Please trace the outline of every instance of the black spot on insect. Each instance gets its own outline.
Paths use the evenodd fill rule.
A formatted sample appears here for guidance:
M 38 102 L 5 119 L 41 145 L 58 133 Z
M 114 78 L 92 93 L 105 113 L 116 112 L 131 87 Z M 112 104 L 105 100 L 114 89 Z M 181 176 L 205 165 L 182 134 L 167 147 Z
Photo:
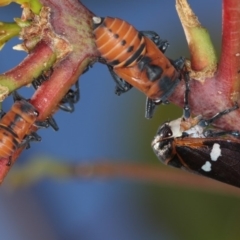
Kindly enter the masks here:
M 142 57 L 141 61 L 138 62 L 138 67 L 140 71 L 143 71 L 145 69 L 146 65 L 150 65 L 148 64 L 152 61 L 150 57 L 145 56 L 143 57 Z
M 158 83 L 159 89 L 160 89 L 162 93 L 161 97 L 161 101 L 163 102 L 167 101 L 167 99 L 172 93 L 175 89 L 178 84 L 179 84 L 180 80 L 181 79 L 177 79 L 173 80 L 167 76 L 165 76 L 161 77 L 158 81 Z
M 172 87 L 173 83 L 172 79 L 167 76 L 162 77 L 161 80 L 160 78 L 158 83 L 160 90 L 161 88 L 162 92 L 168 92 L 168 90 Z
M 110 32 L 112 32 L 112 30 L 110 29 L 107 30 Z
M 122 40 L 121 43 L 122 47 L 123 46 L 126 44 L 126 40 Z
M 160 79 L 163 72 L 163 70 L 160 66 L 154 65 L 149 65 L 147 64 L 145 68 L 146 68 L 146 72 L 147 76 L 150 81 L 157 81 L 155 80 Z
M 127 67 L 129 65 L 137 59 L 138 59 L 138 58 L 141 54 L 143 50 L 145 47 L 145 43 L 141 44 L 137 51 L 131 56 L 133 57 L 131 57 L 127 60 L 123 66 L 123 67 Z
M 20 104 L 20 109 L 23 113 L 27 113 L 31 112 L 35 110 L 33 106 L 34 105 L 32 105 L 28 102 L 26 100 L 25 104 Z
M 117 34 L 112 35 L 115 37 L 113 38 L 119 38 L 119 35 Z
M 132 52 L 134 48 L 134 46 L 130 46 L 129 48 L 128 46 L 127 52 Z
M 109 65 L 114 66 L 119 64 L 121 62 L 119 60 L 115 60 L 111 62 L 109 62 Z

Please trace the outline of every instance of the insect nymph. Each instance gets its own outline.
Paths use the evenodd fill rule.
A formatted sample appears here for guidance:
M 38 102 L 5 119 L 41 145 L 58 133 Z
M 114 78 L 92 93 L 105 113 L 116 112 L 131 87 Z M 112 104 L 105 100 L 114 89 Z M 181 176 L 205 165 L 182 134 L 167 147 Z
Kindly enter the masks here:
M 184 65 L 184 59 L 180 58 L 174 61 L 167 58 L 164 53 L 168 46 L 168 42 L 160 39 L 159 35 L 152 31 L 137 31 L 132 25 L 125 21 L 118 18 L 104 17 L 106 18 L 93 17 L 94 31 L 93 31 L 97 48 L 100 54 L 100 61 L 107 65 L 111 74 L 117 85 L 115 93 L 119 95 L 128 91 L 133 86 L 145 94 L 147 97 L 145 114 L 146 118 L 151 118 L 155 109 L 156 105 L 168 102 L 168 98 L 173 92 L 179 83 L 181 78 L 181 71 Z
M 23 99 L 15 102 L 10 110 L 5 114 L 1 114 L 3 115 L 0 121 L 0 158 L 8 158 L 8 165 L 11 165 L 11 160 L 14 153 L 18 148 L 22 147 L 26 147 L 30 141 L 34 140 L 35 141 L 40 141 L 41 139 L 37 134 L 31 131 L 31 128 L 37 119 L 38 113 L 34 106 L 27 101 Z

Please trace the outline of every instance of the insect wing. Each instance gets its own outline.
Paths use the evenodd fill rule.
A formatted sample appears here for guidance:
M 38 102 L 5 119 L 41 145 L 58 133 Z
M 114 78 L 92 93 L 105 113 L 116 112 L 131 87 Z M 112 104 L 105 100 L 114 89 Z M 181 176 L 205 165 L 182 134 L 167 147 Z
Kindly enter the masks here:
M 185 139 L 175 139 L 175 145 L 176 155 L 168 164 L 177 166 L 176 162 L 179 161 L 183 164 L 180 164 L 189 171 L 215 179 L 222 182 L 230 184 L 237 187 L 240 187 L 240 141 L 232 139 L 231 140 L 214 138 L 204 138 L 189 139 L 183 138 Z

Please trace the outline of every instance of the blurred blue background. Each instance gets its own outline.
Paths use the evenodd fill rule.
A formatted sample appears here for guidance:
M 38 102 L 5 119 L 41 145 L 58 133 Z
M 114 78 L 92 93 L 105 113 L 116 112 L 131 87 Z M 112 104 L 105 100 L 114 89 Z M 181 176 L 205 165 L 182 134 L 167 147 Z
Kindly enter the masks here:
M 101 180 L 97 179 L 83 180 L 76 179 L 56 181 L 46 179 L 28 188 L 22 188 L 12 191 L 7 186 L 8 178 L 1 189 L 0 198 L 0 231 L 1 239 L 8 240 L 55 240 L 112 240 L 177 239 L 239 239 L 239 200 L 233 197 L 210 194 L 167 186 L 158 186 L 152 184 L 122 179 L 108 180 Z M 33 156 L 40 155 L 52 156 L 62 162 L 101 162 L 103 158 L 113 162 L 142 162 L 160 165 L 151 149 L 150 144 L 159 124 L 166 120 L 181 116 L 181 110 L 173 106 L 160 106 L 153 120 L 144 119 L 145 96 L 134 89 L 118 98 L 114 93 L 115 86 L 106 67 L 96 63 L 93 68 L 81 77 L 80 81 L 81 91 L 81 100 L 76 106 L 76 111 L 70 114 L 60 111 L 54 116 L 60 128 L 57 133 L 50 129 L 38 131 L 42 138 L 42 142 L 37 144 L 31 144 L 31 149 L 24 151 L 16 165 L 22 165 Z M 170 41 L 170 45 L 166 55 L 174 59 L 180 56 L 188 56 L 188 50 L 183 31 L 175 9 L 175 0 L 149 0 L 133 1 L 107 0 L 103 1 L 83 0 L 84 4 L 97 15 L 118 17 L 126 20 L 140 30 L 153 30 L 159 33 L 162 38 Z M 221 34 L 221 1 L 210 0 L 208 1 L 189 1 L 203 25 L 207 27 L 211 33 L 212 39 L 219 53 Z M 0 52 L 1 59 L 0 72 L 3 73 L 16 65 L 25 57 L 25 53 L 13 51 L 12 47 L 20 41 L 13 39 Z M 12 21 L 12 18 L 20 16 L 21 10 L 18 5 L 12 3 L 9 7 L 0 8 L 0 21 Z M 32 93 L 32 88 L 21 90 L 23 96 L 30 97 Z M 9 97 L 2 106 L 5 110 L 9 109 L 12 103 Z

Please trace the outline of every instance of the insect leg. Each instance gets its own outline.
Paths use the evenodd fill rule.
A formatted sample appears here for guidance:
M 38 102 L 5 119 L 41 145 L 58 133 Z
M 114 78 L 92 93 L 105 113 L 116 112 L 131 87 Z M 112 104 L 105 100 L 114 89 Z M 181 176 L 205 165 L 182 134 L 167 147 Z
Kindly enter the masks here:
M 52 117 L 48 117 L 46 120 L 52 128 L 56 131 L 60 130 L 59 129 L 59 128 L 54 118 Z
M 235 105 L 231 108 L 229 108 L 218 113 L 211 118 L 209 119 L 203 119 L 199 121 L 198 125 L 204 127 L 206 127 L 213 123 L 214 121 L 222 117 L 222 116 L 227 114 L 231 112 L 232 111 L 237 110 L 239 107 L 237 103 L 235 103 Z
M 118 96 L 128 91 L 132 88 L 132 85 L 131 85 L 121 78 L 116 74 L 111 66 L 108 66 L 110 73 L 111 74 L 113 78 L 116 83 L 115 95 L 116 93 Z
M 35 89 L 36 89 L 40 86 L 41 86 L 42 83 L 48 80 L 51 76 L 53 72 L 54 71 L 52 67 L 51 67 L 47 70 L 43 71 L 41 75 L 35 79 L 33 80 L 32 84 L 34 88 Z
M 28 135 L 24 138 L 20 144 L 18 144 L 18 148 L 26 146 L 26 149 L 29 149 L 30 148 L 30 144 L 28 144 L 32 141 L 35 141 L 40 142 L 41 140 L 41 138 L 37 133 L 33 132 L 32 133 Z
M 147 97 L 146 99 L 145 112 L 145 118 L 149 119 L 152 118 L 153 115 L 157 105 L 161 104 L 162 103 L 163 103 L 162 101 L 156 102 L 153 100 Z M 164 103 L 168 103 L 168 101 L 164 102 Z
M 165 52 L 167 49 L 169 45 L 168 41 L 166 40 L 162 40 L 158 34 L 156 32 L 152 31 L 140 31 L 141 34 L 149 38 L 154 42 L 161 52 L 165 53 Z
M 186 72 L 184 73 L 184 77 L 186 88 L 184 96 L 184 104 L 183 115 L 184 119 L 189 119 L 191 114 L 191 111 L 189 105 L 189 94 L 190 90 L 189 79 L 189 74 L 190 73 Z
M 60 130 L 59 129 L 59 128 L 56 122 L 53 117 L 49 117 L 44 121 L 37 121 L 34 123 L 37 127 L 42 128 L 48 128 L 50 126 L 56 131 Z
M 156 107 L 156 105 L 153 100 L 147 97 L 146 99 L 145 114 L 145 118 L 149 119 L 152 118 L 154 111 Z
M 168 59 L 170 60 L 170 61 L 176 69 L 176 70 L 181 71 L 183 69 L 185 62 L 185 58 L 183 57 L 181 57 L 175 60 Z
M 215 138 L 225 135 L 232 135 L 234 137 L 239 138 L 240 136 L 240 132 L 238 131 L 218 131 L 209 129 L 205 131 L 204 130 L 204 135 L 206 138 L 209 137 L 215 137 Z
M 64 111 L 69 112 L 73 112 L 74 110 L 74 104 L 78 102 L 80 98 L 79 82 L 77 81 L 75 84 L 75 90 L 70 89 L 63 99 L 61 101 L 59 104 L 59 108 Z
M 60 130 L 59 129 L 59 128 L 54 118 L 53 117 L 49 117 L 48 116 L 47 121 L 52 128 L 56 131 Z
M 25 100 L 25 98 L 20 95 L 17 91 L 13 91 L 12 93 L 13 101 L 16 102 L 14 101 L 19 101 L 23 99 Z

